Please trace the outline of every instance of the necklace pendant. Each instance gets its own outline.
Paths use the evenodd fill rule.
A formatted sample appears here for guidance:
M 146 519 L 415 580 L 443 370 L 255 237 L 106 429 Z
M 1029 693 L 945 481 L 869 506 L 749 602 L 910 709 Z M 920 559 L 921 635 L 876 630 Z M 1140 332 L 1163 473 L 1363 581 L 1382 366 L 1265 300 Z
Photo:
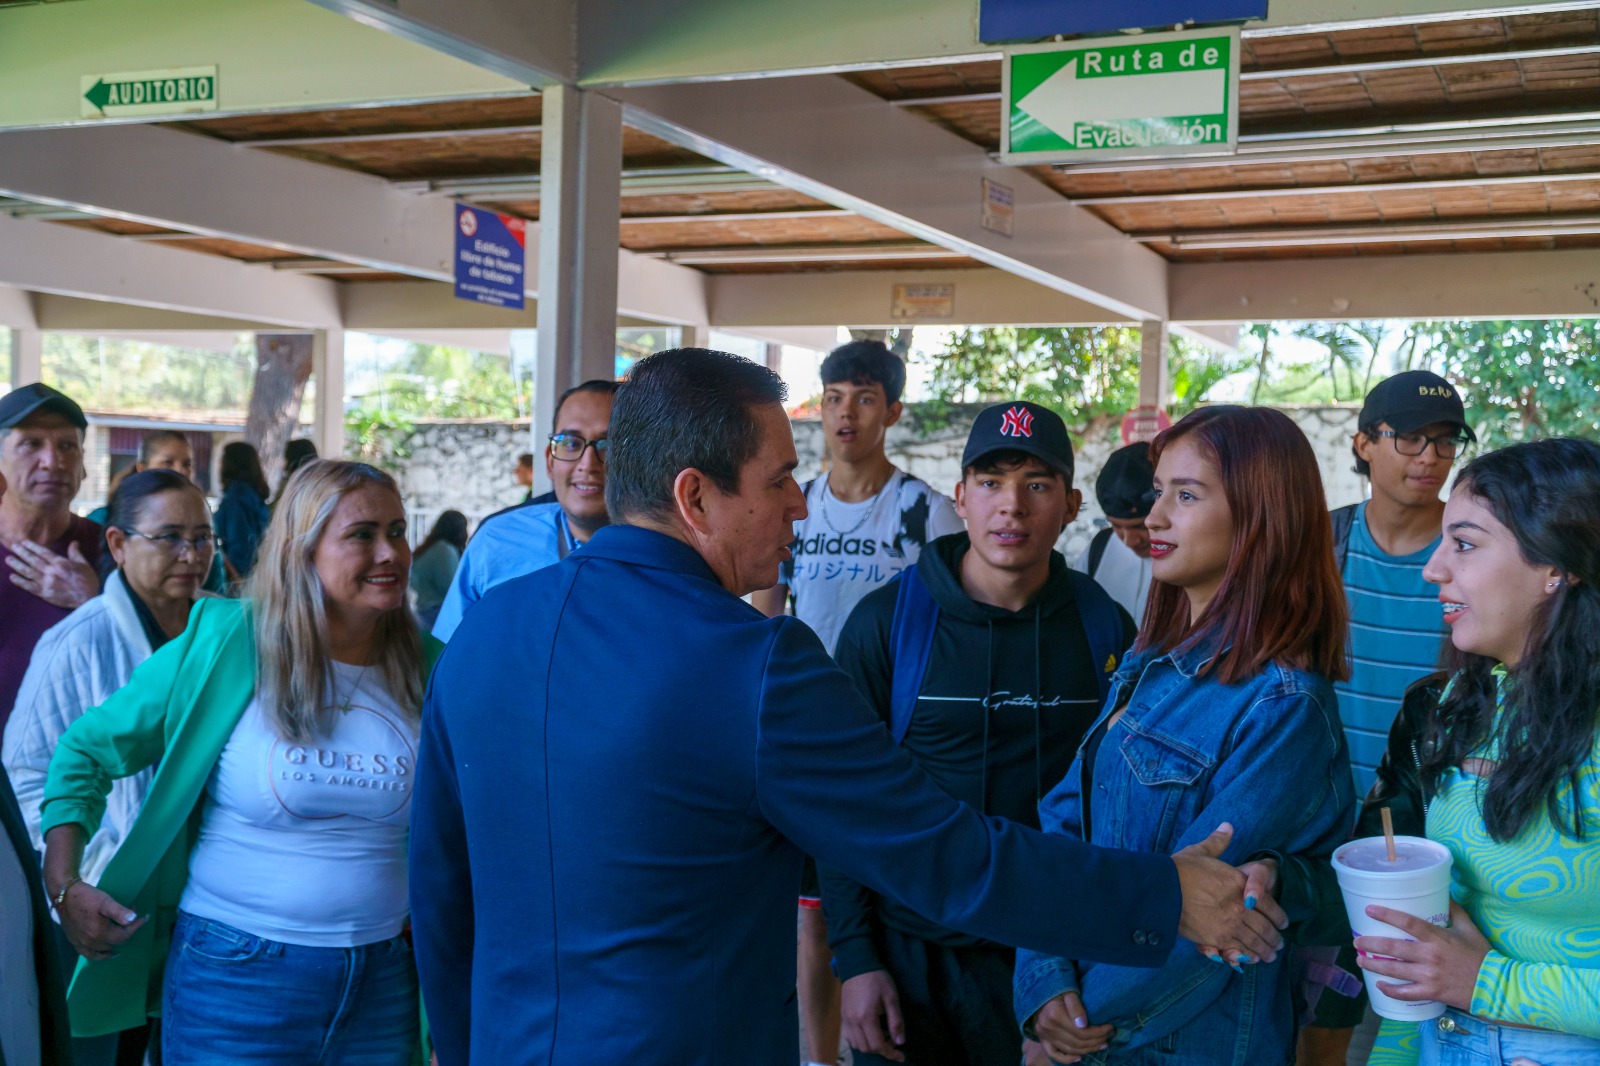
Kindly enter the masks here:
M 352 709 L 351 701 L 347 697 L 339 706 L 339 710 L 343 713 L 348 714 Z

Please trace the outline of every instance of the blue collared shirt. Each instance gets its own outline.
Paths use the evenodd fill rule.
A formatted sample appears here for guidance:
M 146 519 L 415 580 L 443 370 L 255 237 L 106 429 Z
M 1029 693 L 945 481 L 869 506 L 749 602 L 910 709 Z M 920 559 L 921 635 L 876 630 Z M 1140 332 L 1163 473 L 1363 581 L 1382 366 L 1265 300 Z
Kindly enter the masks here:
M 469 608 L 489 590 L 509 580 L 555 564 L 579 546 L 571 532 L 564 513 L 558 503 L 518 506 L 493 516 L 483 522 L 468 543 L 432 629 L 432 634 L 441 641 L 448 641 Z

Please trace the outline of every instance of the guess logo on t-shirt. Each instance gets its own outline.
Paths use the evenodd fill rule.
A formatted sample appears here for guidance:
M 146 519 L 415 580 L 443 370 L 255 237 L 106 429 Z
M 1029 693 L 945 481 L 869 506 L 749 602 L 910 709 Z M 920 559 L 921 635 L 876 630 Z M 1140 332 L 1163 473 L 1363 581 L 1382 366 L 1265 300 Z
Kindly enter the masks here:
M 276 738 L 269 751 L 269 776 L 274 796 L 285 812 L 299 819 L 320 820 L 350 816 L 381 819 L 400 811 L 409 800 L 410 779 L 415 767 L 415 745 L 387 716 L 357 703 L 346 714 L 328 708 L 328 720 L 338 723 L 331 735 L 322 735 L 311 743 L 291 743 Z

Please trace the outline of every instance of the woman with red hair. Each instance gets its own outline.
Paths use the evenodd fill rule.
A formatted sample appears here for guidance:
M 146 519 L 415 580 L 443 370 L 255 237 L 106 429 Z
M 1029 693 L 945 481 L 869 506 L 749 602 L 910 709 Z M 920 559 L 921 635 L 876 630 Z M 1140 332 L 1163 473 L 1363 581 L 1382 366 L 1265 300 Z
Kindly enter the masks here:
M 1194 411 L 1153 442 L 1155 505 L 1148 518 L 1154 578 L 1137 642 L 1118 670 L 1107 702 L 1066 776 L 1040 805 L 1042 828 L 1115 847 L 1169 854 L 1202 839 L 1221 822 L 1235 827 L 1227 862 L 1265 851 L 1324 857 L 1347 838 L 1356 812 L 1348 756 L 1330 681 L 1346 676 L 1346 604 L 1334 557 L 1320 473 L 1310 443 L 1288 417 L 1266 408 L 1216 407 Z M 1285 959 L 1263 964 L 1242 956 L 1232 965 L 1180 941 L 1159 971 L 1109 966 L 1018 952 L 1014 1001 L 1019 1022 L 1058 1062 L 1200 1064 L 1282 1063 L 1292 1059 L 1295 1035 L 1292 983 Z

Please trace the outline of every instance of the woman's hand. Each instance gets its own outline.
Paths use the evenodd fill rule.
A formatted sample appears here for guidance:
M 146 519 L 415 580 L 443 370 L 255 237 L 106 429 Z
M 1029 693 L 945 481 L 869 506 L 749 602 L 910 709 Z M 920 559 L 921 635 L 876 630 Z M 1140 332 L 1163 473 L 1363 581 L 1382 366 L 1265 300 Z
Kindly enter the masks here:
M 119 903 L 106 893 L 82 881 L 71 884 L 58 911 L 64 933 L 77 951 L 87 959 L 99 961 L 115 957 L 118 950 L 147 920 Z
M 1246 909 L 1259 910 L 1281 929 L 1287 926 L 1287 917 L 1276 902 L 1279 866 L 1277 859 L 1268 858 L 1243 864 L 1239 869 L 1246 877 L 1243 900 Z M 1214 961 L 1227 963 L 1236 971 L 1242 973 L 1241 964 L 1250 964 L 1261 960 L 1234 950 L 1223 952 L 1214 945 L 1197 945 L 1197 950 Z
M 1376 905 L 1366 907 L 1367 915 L 1399 929 L 1415 939 L 1407 940 L 1370 936 L 1357 937 L 1354 943 L 1359 955 L 1357 962 L 1361 968 L 1383 976 L 1411 982 L 1405 986 L 1381 981 L 1377 986 L 1390 997 L 1405 1001 L 1438 1001 L 1464 1011 L 1469 1011 L 1478 973 L 1490 947 L 1464 909 L 1452 901 L 1449 928 L 1439 928 L 1424 919 Z
M 1105 1048 L 1115 1031 L 1112 1025 L 1091 1026 L 1080 998 L 1075 992 L 1066 992 L 1047 1002 L 1033 1018 L 1033 1029 L 1053 1061 L 1065 1064 L 1078 1062 L 1082 1056 Z

